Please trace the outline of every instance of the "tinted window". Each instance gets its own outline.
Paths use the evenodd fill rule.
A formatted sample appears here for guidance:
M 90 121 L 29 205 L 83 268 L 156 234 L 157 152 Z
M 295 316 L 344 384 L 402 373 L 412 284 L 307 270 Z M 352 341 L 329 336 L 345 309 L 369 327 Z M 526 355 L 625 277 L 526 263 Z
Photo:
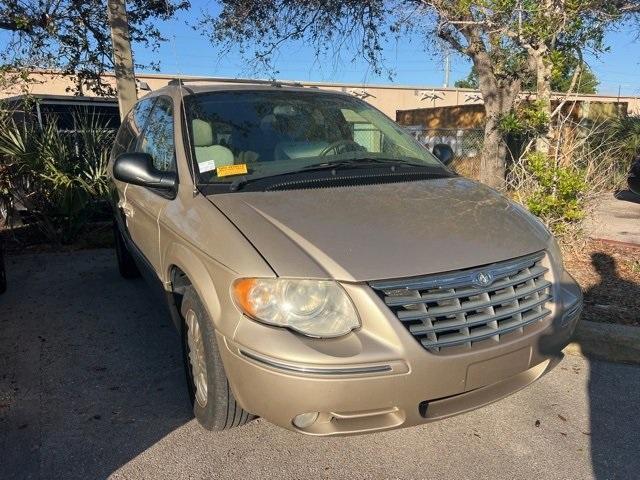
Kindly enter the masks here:
M 153 106 L 155 98 L 150 98 L 138 102 L 125 118 L 119 130 L 114 143 L 113 152 L 114 158 L 123 153 L 132 150 L 135 144 L 135 141 L 144 127 L 147 118 Z
M 153 159 L 153 164 L 155 168 L 161 171 L 175 171 L 174 139 L 173 126 L 173 118 L 172 103 L 170 99 L 165 97 L 159 97 L 150 115 L 143 135 L 138 145 L 138 150 L 151 155 Z

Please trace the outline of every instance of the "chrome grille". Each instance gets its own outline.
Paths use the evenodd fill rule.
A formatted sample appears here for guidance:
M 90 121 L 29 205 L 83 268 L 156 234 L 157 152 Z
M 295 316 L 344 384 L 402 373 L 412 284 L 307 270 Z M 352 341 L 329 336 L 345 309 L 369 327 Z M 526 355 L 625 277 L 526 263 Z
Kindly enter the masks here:
M 548 269 L 544 264 L 545 252 L 539 252 L 532 255 L 482 267 L 416 278 L 374 282 L 369 283 L 410 332 L 426 349 L 435 352 L 451 347 L 466 349 L 485 341 L 499 342 L 505 335 L 521 333 L 525 327 L 541 320 L 552 312 L 546 307 L 552 298 Z

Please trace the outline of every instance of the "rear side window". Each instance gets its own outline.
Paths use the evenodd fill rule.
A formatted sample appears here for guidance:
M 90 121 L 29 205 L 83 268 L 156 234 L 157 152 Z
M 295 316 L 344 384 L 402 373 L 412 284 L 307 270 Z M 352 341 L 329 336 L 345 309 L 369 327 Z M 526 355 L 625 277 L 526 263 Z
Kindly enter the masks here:
M 151 98 L 142 100 L 138 102 L 125 118 L 119 130 L 114 143 L 113 154 L 114 158 L 123 153 L 133 150 L 135 146 L 135 141 L 142 131 L 153 106 L 155 98 Z
M 152 110 L 148 120 L 143 134 L 138 145 L 138 151 L 150 154 L 153 159 L 153 164 L 155 168 L 161 171 L 176 171 L 175 159 L 173 117 L 172 99 L 165 97 L 159 97 Z

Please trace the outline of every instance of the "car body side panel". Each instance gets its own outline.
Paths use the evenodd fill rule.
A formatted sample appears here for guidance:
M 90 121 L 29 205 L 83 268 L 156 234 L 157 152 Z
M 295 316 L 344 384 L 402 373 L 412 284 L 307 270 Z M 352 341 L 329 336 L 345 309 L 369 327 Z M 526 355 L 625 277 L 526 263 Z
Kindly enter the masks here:
M 184 191 L 181 187 L 178 197 L 166 205 L 160 216 L 160 246 L 162 253 L 162 267 L 158 272 L 165 282 L 169 280 L 167 267 L 171 264 L 172 258 L 166 254 L 170 245 L 177 242 L 186 245 L 191 249 L 198 251 L 211 262 L 217 263 L 230 271 L 239 272 L 247 276 L 273 277 L 274 273 L 269 266 L 250 243 L 223 214 L 210 204 L 206 198 L 200 195 L 193 197 L 190 192 Z
M 158 218 L 169 200 L 144 187 L 133 185 L 129 185 L 127 189 L 126 201 L 128 212 L 128 216 L 126 217 L 127 227 L 133 241 L 144 254 L 146 258 L 157 272 L 161 268 L 159 245 L 159 235 Z
M 181 187 L 177 197 L 169 203 L 161 213 L 159 221 L 160 235 L 160 260 L 161 266 L 158 273 L 168 291 L 172 290 L 172 271 L 175 266 L 185 273 L 207 310 L 216 330 L 232 336 L 241 315 L 232 303 L 229 288 L 234 279 L 238 277 L 240 271 L 244 276 L 273 277 L 274 273 L 254 248 L 230 222 L 202 196 L 193 197 L 191 191 Z

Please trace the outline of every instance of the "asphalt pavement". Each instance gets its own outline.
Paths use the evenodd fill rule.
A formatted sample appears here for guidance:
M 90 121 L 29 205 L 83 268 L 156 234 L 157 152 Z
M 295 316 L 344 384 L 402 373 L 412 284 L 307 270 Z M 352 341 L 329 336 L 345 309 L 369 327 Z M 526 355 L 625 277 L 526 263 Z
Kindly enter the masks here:
M 585 230 L 591 238 L 640 245 L 640 197 L 627 190 L 616 193 L 606 193 L 599 196 L 593 203 L 593 208 L 585 222 Z
M 579 356 L 567 356 L 553 372 L 515 395 L 477 411 L 420 427 L 346 438 L 312 438 L 280 429 L 261 419 L 235 430 L 216 434 L 201 429 L 192 416 L 187 400 L 178 336 L 142 280 L 126 281 L 118 276 L 112 250 L 95 250 L 70 253 L 13 256 L 7 259 L 9 290 L 0 297 L 0 479 L 136 479 L 227 478 L 260 479 L 272 478 L 419 479 L 443 478 L 506 479 L 640 479 L 640 367 L 587 360 Z

